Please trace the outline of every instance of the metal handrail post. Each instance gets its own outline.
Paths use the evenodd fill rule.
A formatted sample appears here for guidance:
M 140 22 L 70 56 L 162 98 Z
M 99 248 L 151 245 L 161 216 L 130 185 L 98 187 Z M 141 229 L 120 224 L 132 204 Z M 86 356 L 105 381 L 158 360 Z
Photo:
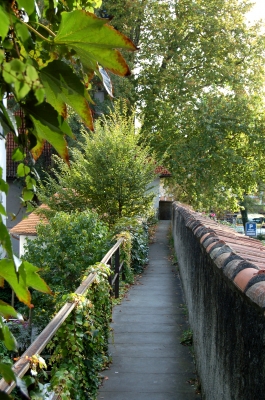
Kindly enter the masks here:
M 117 275 L 115 282 L 115 298 L 119 298 L 119 285 L 120 267 L 120 252 L 118 247 L 115 253 L 115 275 Z

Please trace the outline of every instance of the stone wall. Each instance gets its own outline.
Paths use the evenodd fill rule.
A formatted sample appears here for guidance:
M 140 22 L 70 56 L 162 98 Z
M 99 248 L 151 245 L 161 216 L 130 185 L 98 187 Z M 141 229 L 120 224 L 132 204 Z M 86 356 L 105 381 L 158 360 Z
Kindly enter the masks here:
M 258 400 L 265 399 L 265 319 L 264 315 L 265 299 L 265 261 L 265 248 L 258 240 L 246 237 L 174 202 L 172 216 L 172 230 L 177 258 L 185 296 L 189 312 L 189 320 L 194 336 L 194 348 L 198 374 L 202 385 L 202 398 L 208 400 Z

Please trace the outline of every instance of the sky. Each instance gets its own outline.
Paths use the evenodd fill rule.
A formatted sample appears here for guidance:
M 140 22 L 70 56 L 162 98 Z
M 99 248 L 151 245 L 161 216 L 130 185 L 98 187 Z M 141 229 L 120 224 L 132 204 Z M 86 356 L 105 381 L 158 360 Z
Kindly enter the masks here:
M 263 18 L 265 22 L 265 0 L 253 0 L 253 3 L 256 3 L 253 7 L 252 11 L 249 14 L 249 18 L 250 16 L 251 20 L 257 20 Z

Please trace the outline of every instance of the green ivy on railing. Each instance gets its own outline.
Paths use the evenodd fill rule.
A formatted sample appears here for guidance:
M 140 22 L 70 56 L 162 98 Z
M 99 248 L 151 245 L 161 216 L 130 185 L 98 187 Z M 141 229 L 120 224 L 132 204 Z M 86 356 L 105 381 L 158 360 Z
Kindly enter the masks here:
M 134 279 L 134 273 L 132 269 L 131 261 L 132 241 L 131 235 L 130 232 L 123 231 L 115 236 L 117 240 L 121 238 L 125 239 L 124 240 L 120 248 L 120 263 L 124 262 L 123 263 L 123 272 L 126 284 L 127 283 L 133 283 Z
M 77 399 L 81 400 L 96 399 L 97 389 L 100 383 L 99 371 L 103 369 L 109 362 L 108 349 L 108 341 L 110 329 L 109 325 L 111 320 L 111 300 L 109 294 L 109 285 L 108 281 L 109 267 L 103 264 L 97 264 L 89 269 L 87 274 L 97 272 L 96 278 L 87 292 L 86 296 L 79 296 L 72 294 L 63 300 L 76 302 L 76 306 L 74 310 L 64 323 L 49 346 L 49 348 L 52 352 L 50 363 L 52 367 L 51 374 L 51 387 L 54 392 L 60 395 L 61 400 Z

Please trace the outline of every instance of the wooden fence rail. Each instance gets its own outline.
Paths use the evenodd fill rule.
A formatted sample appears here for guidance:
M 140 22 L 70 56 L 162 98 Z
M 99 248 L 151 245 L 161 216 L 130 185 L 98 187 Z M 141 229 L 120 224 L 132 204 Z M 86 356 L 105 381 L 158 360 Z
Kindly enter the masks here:
M 40 334 L 28 348 L 14 365 L 13 369 L 17 377 L 22 378 L 28 370 L 30 366 L 29 358 L 36 354 L 40 354 L 52 338 L 75 307 L 77 303 L 67 302 L 60 310 Z M 103 258 L 100 262 L 111 266 L 111 262 L 113 255 L 115 258 L 115 264 L 114 277 L 110 279 L 110 284 L 115 286 L 115 297 L 119 297 L 119 277 L 123 263 L 120 266 L 120 247 L 124 240 L 121 237 Z M 90 285 L 92 284 L 96 277 L 96 273 L 91 273 L 80 285 L 74 293 L 78 295 L 83 295 L 88 290 Z M 16 385 L 16 381 L 9 384 L 3 379 L 0 382 L 0 391 L 10 394 Z

